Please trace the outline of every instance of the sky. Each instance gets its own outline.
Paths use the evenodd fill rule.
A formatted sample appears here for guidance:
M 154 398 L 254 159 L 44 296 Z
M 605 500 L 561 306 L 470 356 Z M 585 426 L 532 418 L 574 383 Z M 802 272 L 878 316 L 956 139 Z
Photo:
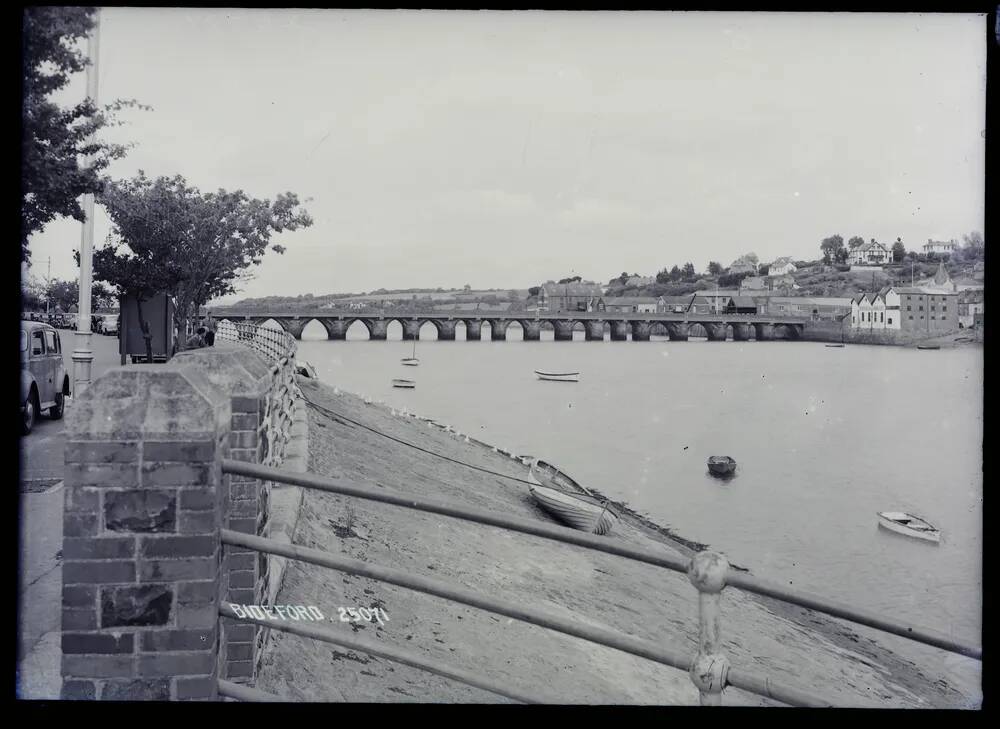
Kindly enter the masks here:
M 920 246 L 929 238 L 948 240 L 984 227 L 986 16 L 955 14 L 399 11 L 108 8 L 101 11 L 98 101 L 132 97 L 154 109 L 122 113 L 127 124 L 106 134 L 107 140 L 135 142 L 132 152 L 108 170 L 113 177 L 180 175 L 202 190 L 240 189 L 259 199 L 295 191 L 315 221 L 312 227 L 278 236 L 286 254 L 269 253 L 236 297 L 354 292 L 410 287 L 524 288 L 571 275 L 604 282 L 624 271 L 647 275 L 691 260 L 698 271 L 753 250 L 764 263 L 780 256 L 817 259 L 821 239 L 835 233 Z M 69 279 L 78 276 L 72 253 L 80 246 L 81 223 L 61 219 L 31 239 L 33 275 Z M 86 94 L 83 73 L 57 98 L 68 105 Z M 98 207 L 94 235 L 99 246 L 109 233 L 108 219 Z

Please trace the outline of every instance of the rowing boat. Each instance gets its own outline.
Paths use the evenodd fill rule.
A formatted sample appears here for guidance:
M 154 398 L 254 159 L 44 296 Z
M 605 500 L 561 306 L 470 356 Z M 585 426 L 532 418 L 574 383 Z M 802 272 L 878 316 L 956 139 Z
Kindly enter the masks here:
M 940 530 L 921 518 L 904 512 L 877 512 L 879 526 L 893 532 L 937 543 L 940 543 Z
M 919 344 L 916 348 L 920 350 L 938 350 L 941 348 L 940 345 L 932 344 Z
M 392 379 L 392 386 L 398 388 L 402 388 L 411 389 L 415 388 L 415 381 L 403 379 Z
M 588 532 L 600 535 L 608 534 L 619 520 L 607 500 L 598 498 L 585 488 L 555 467 L 539 459 L 534 459 L 529 470 L 530 477 L 539 485 L 529 487 L 530 494 L 543 509 L 560 521 L 572 527 Z
M 714 475 L 724 476 L 732 474 L 735 470 L 737 465 L 735 460 L 728 456 L 713 456 L 708 459 L 707 464 L 710 472 Z
M 565 373 L 550 373 L 538 371 L 536 369 L 535 374 L 542 380 L 568 382 L 578 382 L 579 376 L 579 372 Z

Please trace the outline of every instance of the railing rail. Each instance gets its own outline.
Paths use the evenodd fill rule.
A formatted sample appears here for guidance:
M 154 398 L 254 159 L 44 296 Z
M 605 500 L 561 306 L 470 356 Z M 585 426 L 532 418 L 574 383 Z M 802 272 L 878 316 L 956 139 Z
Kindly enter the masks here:
M 685 573 L 689 570 L 689 562 L 667 554 L 633 547 L 567 528 L 452 504 L 442 501 L 353 485 L 340 480 L 303 473 L 293 473 L 249 463 L 225 459 L 222 466 L 224 472 L 287 483 L 467 520 L 564 542 Z M 810 609 L 955 653 L 981 660 L 982 648 L 957 640 L 938 631 L 909 624 L 801 591 L 789 589 L 756 577 L 734 573 L 728 569 L 725 580 L 726 585 Z

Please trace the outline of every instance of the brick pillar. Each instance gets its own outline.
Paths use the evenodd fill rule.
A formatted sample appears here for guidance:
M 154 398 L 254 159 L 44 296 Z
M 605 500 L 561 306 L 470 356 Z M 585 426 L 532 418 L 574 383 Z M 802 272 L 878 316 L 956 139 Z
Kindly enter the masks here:
M 216 699 L 219 662 L 218 609 L 223 580 L 219 528 L 229 495 L 218 462 L 227 455 L 230 403 L 202 374 L 170 364 L 160 366 L 138 365 L 112 370 L 93 382 L 67 414 L 62 609 L 62 697 L 113 700 Z
M 264 449 L 257 431 L 264 415 L 265 399 L 270 385 L 269 368 L 263 359 L 240 345 L 222 343 L 214 347 L 183 352 L 171 361 L 186 371 L 195 370 L 209 380 L 215 389 L 229 398 L 231 414 L 228 431 L 229 458 L 260 464 Z M 223 548 L 223 573 L 222 600 L 239 604 L 266 605 L 269 588 L 268 560 L 265 555 L 245 548 L 228 546 Z M 222 517 L 222 528 L 263 537 L 268 537 L 271 483 L 240 476 L 230 476 L 228 480 L 228 507 Z M 266 637 L 265 628 L 222 617 L 220 677 L 239 683 L 252 681 L 255 677 L 262 645 Z
M 466 330 L 466 341 L 481 341 L 481 336 L 482 320 L 465 320 Z
M 490 319 L 489 321 L 491 328 L 491 341 L 506 341 L 506 329 L 509 321 L 504 319 Z

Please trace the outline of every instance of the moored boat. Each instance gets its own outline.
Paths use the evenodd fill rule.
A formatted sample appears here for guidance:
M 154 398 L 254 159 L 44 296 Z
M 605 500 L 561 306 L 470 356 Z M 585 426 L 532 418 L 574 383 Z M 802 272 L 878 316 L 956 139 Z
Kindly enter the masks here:
M 540 507 L 564 523 L 575 528 L 600 535 L 608 534 L 618 521 L 618 517 L 610 507 L 607 500 L 601 499 L 554 466 L 536 457 L 530 464 L 529 475 L 539 486 L 529 486 L 529 491 Z
M 827 344 L 824 346 L 831 348 L 843 348 L 845 345 L 841 343 L 834 343 L 832 344 Z
M 402 365 L 409 366 L 419 366 L 419 359 L 415 358 L 404 358 L 400 360 Z
M 922 350 L 938 350 L 941 348 L 940 345 L 932 344 L 918 344 L 916 348 Z
M 707 463 L 709 471 L 714 475 L 724 476 L 732 474 L 735 470 L 737 465 L 735 460 L 728 456 L 713 456 L 708 459 Z
M 398 388 L 402 388 L 411 389 L 415 388 L 415 381 L 404 379 L 392 379 L 392 386 Z
M 295 364 L 295 370 L 296 374 L 307 378 L 318 379 L 317 373 L 314 367 L 308 362 L 304 360 L 297 360 Z
M 903 512 L 877 512 L 879 526 L 893 532 L 936 543 L 940 542 L 940 530 L 922 518 Z
M 549 373 L 536 370 L 535 373 L 539 379 L 551 381 L 574 382 L 578 382 L 579 378 L 579 372 L 565 373 Z

